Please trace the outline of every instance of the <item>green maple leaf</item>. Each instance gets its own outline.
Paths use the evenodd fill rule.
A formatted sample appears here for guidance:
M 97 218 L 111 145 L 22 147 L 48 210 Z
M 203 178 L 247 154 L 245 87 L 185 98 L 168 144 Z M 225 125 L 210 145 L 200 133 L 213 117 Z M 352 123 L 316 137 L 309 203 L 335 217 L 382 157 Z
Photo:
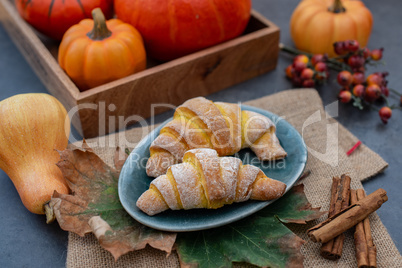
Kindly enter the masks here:
M 244 262 L 255 265 L 265 267 L 302 267 L 303 263 L 303 257 L 300 252 L 300 248 L 304 241 L 289 230 L 282 222 L 289 223 L 302 223 L 320 217 L 323 213 L 319 212 L 319 208 L 312 208 L 305 197 L 303 189 L 303 184 L 295 187 L 279 200 L 266 208 L 245 219 L 236 222 L 222 227 L 209 230 L 179 234 L 176 241 L 176 248 L 179 255 L 180 261 L 183 267 L 231 267 L 234 262 Z
M 124 209 L 119 201 L 118 188 L 119 171 L 126 158 L 118 160 L 119 150 L 116 151 L 115 160 L 116 169 L 109 166 L 105 163 L 88 147 L 84 146 L 84 149 L 65 150 L 60 152 L 61 160 L 58 165 L 73 194 L 66 195 L 55 192 L 51 199 L 50 206 L 61 228 L 64 230 L 73 232 L 81 236 L 91 232 L 98 238 L 101 246 L 110 252 L 116 259 L 127 252 L 144 248 L 148 244 L 153 247 L 170 253 L 174 244 L 176 238 L 176 234 L 155 230 L 147 227 L 134 220 Z

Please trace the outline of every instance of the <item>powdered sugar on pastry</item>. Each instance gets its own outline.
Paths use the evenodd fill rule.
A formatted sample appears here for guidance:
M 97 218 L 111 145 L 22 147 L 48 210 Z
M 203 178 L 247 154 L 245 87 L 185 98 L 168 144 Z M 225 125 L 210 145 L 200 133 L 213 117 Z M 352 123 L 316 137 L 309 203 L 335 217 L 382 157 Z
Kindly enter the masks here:
M 202 186 L 198 179 L 197 172 L 194 167 L 194 166 L 188 163 L 181 163 L 183 164 L 175 165 L 171 166 L 170 169 L 173 177 L 176 182 L 181 201 L 184 209 L 201 208 L 203 203 L 205 202 L 205 197 Z
M 254 182 L 260 170 L 260 169 L 254 166 L 250 165 L 243 165 L 240 170 L 239 175 L 237 182 L 237 189 L 236 193 L 235 202 L 242 202 L 249 199 L 251 194 L 251 186 Z
M 219 203 L 225 196 L 225 187 L 221 179 L 220 174 L 220 162 L 219 157 L 216 151 L 212 149 L 192 149 L 187 152 L 194 154 L 199 163 L 200 164 L 205 181 L 207 194 L 211 206 L 213 207 L 215 202 Z
M 284 193 L 286 189 L 286 185 L 281 182 L 271 179 L 265 176 L 265 175 L 261 170 L 258 174 L 256 179 L 252 186 L 251 194 L 250 198 L 256 200 L 272 200 L 281 197 Z
M 175 210 L 182 209 L 177 201 L 177 199 L 176 194 L 174 188 L 170 182 L 166 175 L 162 175 L 157 178 L 151 182 L 151 185 L 153 185 L 158 189 L 162 196 L 163 196 L 164 200 L 169 207 L 170 209 Z
M 141 209 L 144 212 L 151 216 L 152 216 L 168 209 L 169 209 L 162 196 L 156 188 L 154 190 L 151 186 L 151 188 L 143 193 L 137 201 L 136 203 L 137 207 Z
M 168 167 L 174 164 L 178 163 L 178 161 L 172 154 L 167 151 L 163 150 L 159 151 L 158 150 L 158 154 L 152 154 L 150 158 L 148 160 L 146 166 L 146 171 L 148 176 L 153 177 L 157 177 L 161 175 L 165 174 Z
M 181 159 L 188 148 L 181 142 L 172 135 L 164 134 L 166 135 L 159 135 L 152 143 L 149 150 L 154 151 L 158 149 L 162 149 L 167 151 L 171 153 L 176 159 Z
M 240 107 L 236 104 L 220 102 L 215 103 L 202 97 L 199 97 L 188 100 L 176 109 L 173 120 L 163 127 L 159 136 L 169 136 L 155 139 L 150 149 L 152 164 L 147 164 L 147 175 L 155 177 L 166 173 L 167 167 L 156 166 L 159 163 L 180 163 L 183 155 L 183 148 L 187 149 L 204 148 L 211 148 L 216 150 L 219 156 L 223 156 L 235 154 L 242 148 L 250 147 L 256 154 L 259 159 L 263 161 L 284 158 L 286 154 L 275 135 L 275 126 L 271 120 L 260 114 L 245 110 L 241 111 Z M 166 157 L 166 153 L 170 153 L 172 157 Z M 167 158 L 163 161 L 159 161 L 158 158 Z
M 168 170 L 167 174 L 160 176 L 152 182 L 149 190 L 145 191 L 137 201 L 137 206 L 143 211 L 149 215 L 154 215 L 169 208 L 174 209 L 209 208 L 218 208 L 226 204 L 245 201 L 249 199 L 264 200 L 271 200 L 279 197 L 283 195 L 287 185 L 279 181 L 268 178 L 259 168 L 249 165 L 243 165 L 239 159 L 231 157 L 223 157 L 219 158 L 215 150 L 203 148 L 205 149 L 193 149 L 186 152 L 183 158 L 184 163 L 171 166 Z
M 265 132 L 275 132 L 275 126 L 272 121 L 268 118 L 260 114 L 250 111 L 242 111 L 242 123 L 243 135 L 244 141 L 243 148 L 247 148 L 262 136 Z
M 231 152 L 227 151 L 227 155 L 231 155 L 237 152 L 241 149 L 242 138 L 241 129 L 241 111 L 240 107 L 236 104 L 220 102 L 213 103 L 217 106 L 221 113 L 224 117 L 228 128 L 230 132 L 230 137 L 232 138 L 231 142 L 233 146 Z
M 221 157 L 220 160 L 220 168 L 222 180 L 224 184 L 225 190 L 225 203 L 229 203 L 233 202 L 234 199 L 235 201 L 237 183 L 238 175 L 241 163 L 241 160 L 237 158 L 231 157 Z
M 230 153 L 232 147 L 233 147 L 230 136 L 230 131 L 227 127 L 226 122 L 219 109 L 215 106 L 213 102 L 202 97 L 197 97 L 199 98 L 194 98 L 183 103 L 182 106 L 190 110 L 198 117 L 207 125 L 208 129 L 212 131 L 211 141 L 213 148 L 217 151 L 219 155 L 228 155 L 228 151 Z

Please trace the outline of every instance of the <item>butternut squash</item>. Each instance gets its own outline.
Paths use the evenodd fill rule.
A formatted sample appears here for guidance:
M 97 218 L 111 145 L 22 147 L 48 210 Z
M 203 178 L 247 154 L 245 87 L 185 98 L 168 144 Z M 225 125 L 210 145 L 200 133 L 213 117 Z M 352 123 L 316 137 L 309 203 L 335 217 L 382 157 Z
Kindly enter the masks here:
M 67 147 L 70 130 L 70 122 L 68 118 L 66 110 L 60 102 L 55 98 L 47 94 L 29 93 L 31 94 L 22 94 L 13 96 L 0 102 L 0 168 L 5 171 L 12 181 L 17 190 L 24 205 L 27 209 L 33 213 L 40 214 L 45 214 L 44 206 L 50 199 L 55 189 L 59 193 L 67 194 L 69 189 L 60 170 L 56 164 L 60 158 L 59 153 L 55 150 L 63 150 Z

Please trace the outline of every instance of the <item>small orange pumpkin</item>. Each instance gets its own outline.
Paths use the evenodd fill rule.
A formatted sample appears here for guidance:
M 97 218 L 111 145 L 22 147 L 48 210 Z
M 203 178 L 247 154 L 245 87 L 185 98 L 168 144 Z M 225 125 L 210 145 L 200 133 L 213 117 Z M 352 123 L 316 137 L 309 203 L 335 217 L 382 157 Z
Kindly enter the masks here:
M 146 55 L 142 37 L 138 31 L 132 26 L 117 19 L 113 19 L 106 21 L 101 9 L 97 8 L 92 11 L 93 20 L 89 19 L 85 19 L 70 28 L 64 35 L 59 48 L 58 60 L 61 67 L 69 76 L 78 87 L 83 91 L 132 74 L 146 69 Z
M 361 1 L 339 0 L 303 0 L 296 8 L 293 13 L 290 22 L 290 29 L 291 35 L 296 47 L 300 50 L 316 54 L 322 53 L 326 53 L 331 57 L 335 56 L 333 48 L 333 42 L 354 39 L 358 41 L 361 47 L 366 46 L 371 33 L 372 25 L 373 21 L 371 12 L 365 6 Z

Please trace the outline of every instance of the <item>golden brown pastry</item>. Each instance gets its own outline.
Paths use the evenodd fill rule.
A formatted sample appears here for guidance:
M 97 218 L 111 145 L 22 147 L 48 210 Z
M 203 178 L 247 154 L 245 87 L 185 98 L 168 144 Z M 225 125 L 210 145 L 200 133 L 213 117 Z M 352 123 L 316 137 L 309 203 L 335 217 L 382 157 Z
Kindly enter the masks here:
M 287 185 L 282 182 L 268 178 L 261 169 L 251 165 L 243 165 L 240 159 L 232 157 L 219 157 L 215 150 L 206 148 L 189 150 L 184 154 L 183 163 L 173 165 L 169 167 L 166 175 L 162 175 L 152 181 L 149 189 L 143 193 L 137 201 L 137 206 L 144 212 L 151 216 L 169 209 L 176 210 L 183 209 L 204 208 L 215 209 L 234 202 L 242 202 L 250 199 L 267 201 L 281 197 L 284 193 Z
M 150 157 L 147 163 L 146 169 L 148 176 L 157 177 L 166 173 L 168 167 L 174 164 L 180 163 L 184 153 L 188 150 L 198 148 L 210 148 L 215 149 L 220 156 L 233 155 L 243 148 L 251 148 L 261 161 L 285 158 L 287 154 L 281 146 L 275 133 L 276 128 L 272 121 L 263 115 L 253 112 L 244 110 L 242 111 L 239 105 L 235 104 L 220 102 L 213 102 L 202 97 L 197 97 L 187 101 L 177 108 L 173 116 L 173 120 L 162 128 L 159 135 L 152 143 L 150 149 Z

